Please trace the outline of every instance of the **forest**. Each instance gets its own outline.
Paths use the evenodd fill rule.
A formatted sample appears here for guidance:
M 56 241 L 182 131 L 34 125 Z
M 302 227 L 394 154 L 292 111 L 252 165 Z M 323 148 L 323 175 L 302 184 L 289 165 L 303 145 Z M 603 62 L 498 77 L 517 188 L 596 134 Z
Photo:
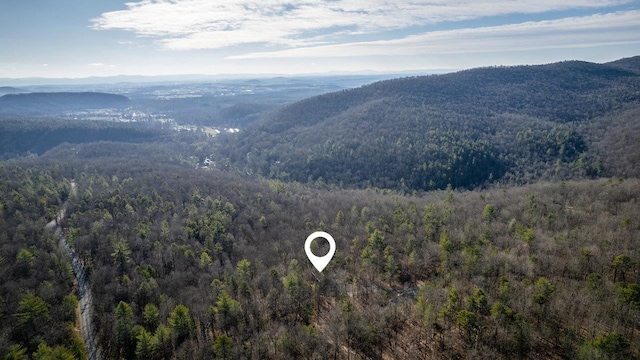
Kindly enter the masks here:
M 146 142 L 155 141 L 167 136 L 167 132 L 151 125 L 134 125 L 126 123 L 121 123 L 97 121 L 86 122 L 78 121 L 66 121 L 54 119 L 45 119 L 33 120 L 26 118 L 17 119 L 12 117 L 6 120 L 0 120 L 0 159 L 9 159 L 17 157 L 33 155 L 41 155 L 61 144 L 66 143 L 76 144 L 103 141 L 134 142 Z
M 53 141 L 40 152 L 7 146 L 0 167 L 0 334 L 0 357 L 7 359 L 87 359 L 96 357 L 83 333 L 83 312 L 88 311 L 96 333 L 91 335 L 103 359 L 640 359 L 640 182 L 637 167 L 640 130 L 637 82 L 627 60 L 621 66 L 566 63 L 531 68 L 481 69 L 429 78 L 392 80 L 290 104 L 237 134 L 211 137 L 199 132 L 166 132 L 140 124 L 115 125 L 58 121 L 3 120 L 0 125 L 15 134 L 63 129 L 101 134 L 87 141 Z M 580 75 L 565 95 L 570 102 L 583 98 L 582 88 L 603 102 L 591 108 L 568 103 L 565 112 L 554 113 L 533 99 L 531 113 L 521 109 L 506 91 L 520 78 L 529 93 L 544 83 L 560 92 L 553 72 L 576 67 Z M 501 106 L 477 105 L 477 110 L 454 113 L 432 100 L 430 83 L 461 81 L 468 85 L 478 73 L 496 82 L 489 87 L 506 94 Z M 334 257 L 322 273 L 317 271 L 305 256 L 304 241 L 314 230 L 330 232 L 338 246 Z M 408 84 L 416 87 L 407 91 L 426 104 L 416 108 L 408 97 L 388 95 L 353 106 L 351 97 Z M 81 307 L 77 266 L 83 267 L 93 297 L 89 309 Z M 329 131 L 310 157 L 302 146 L 318 130 Z M 327 113 L 288 124 L 306 105 Z M 315 240 L 311 248 L 318 257 L 329 251 L 326 242 Z M 58 234 L 46 225 L 52 221 L 62 229 Z M 199 166 L 206 157 L 213 165 Z
M 321 95 L 288 105 L 238 134 L 221 150 L 239 166 L 259 175 L 281 180 L 308 183 L 320 182 L 338 186 L 390 188 L 406 191 L 444 189 L 448 185 L 470 189 L 497 181 L 513 184 L 521 184 L 542 179 L 557 180 L 617 175 L 604 160 L 610 156 L 608 147 L 588 143 L 596 128 L 625 129 L 628 124 L 607 122 L 614 113 L 616 118 L 635 110 L 640 100 L 640 66 L 636 58 L 621 63 L 597 64 L 581 62 L 567 62 L 545 65 L 472 69 L 450 74 L 404 78 L 379 82 L 355 89 Z

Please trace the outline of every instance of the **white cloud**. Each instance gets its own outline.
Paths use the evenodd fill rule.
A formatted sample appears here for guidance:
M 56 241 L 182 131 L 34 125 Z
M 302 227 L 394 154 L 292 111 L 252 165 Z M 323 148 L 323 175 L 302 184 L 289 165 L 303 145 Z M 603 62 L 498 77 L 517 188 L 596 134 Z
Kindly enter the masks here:
M 294 0 L 287 2 L 279 0 L 231 0 L 223 1 L 201 0 L 144 0 L 136 3 L 127 3 L 127 9 L 105 13 L 92 20 L 94 29 L 108 30 L 113 29 L 131 31 L 140 36 L 156 38 L 163 48 L 174 50 L 215 49 L 251 43 L 283 46 L 293 48 L 324 44 L 336 44 L 338 38 L 359 34 L 373 34 L 385 31 L 499 15 L 539 13 L 572 9 L 596 9 L 628 3 L 632 0 L 494 0 L 486 1 L 464 0 L 433 0 L 429 1 L 409 0 Z
M 558 48 L 571 48 L 626 44 L 640 44 L 640 10 L 605 14 L 600 14 L 582 17 L 573 17 L 547 21 L 529 22 L 499 26 L 436 31 L 410 36 L 399 39 L 378 41 L 349 43 L 297 48 L 270 52 L 260 52 L 228 57 L 234 59 L 302 57 L 311 57 L 315 58 L 381 55 L 413 55 L 470 53 Z
M 92 67 L 104 67 L 105 65 L 104 63 L 96 62 L 92 63 L 87 64 L 87 66 Z

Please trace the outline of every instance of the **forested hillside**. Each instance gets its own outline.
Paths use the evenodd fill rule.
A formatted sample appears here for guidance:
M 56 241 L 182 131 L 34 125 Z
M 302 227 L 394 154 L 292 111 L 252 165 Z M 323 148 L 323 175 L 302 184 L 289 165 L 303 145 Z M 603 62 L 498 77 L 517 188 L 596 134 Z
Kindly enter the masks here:
M 609 168 L 602 158 L 610 156 L 607 148 L 592 143 L 590 129 L 600 126 L 604 117 L 638 108 L 640 101 L 640 74 L 630 70 L 638 60 L 634 58 L 610 64 L 596 64 L 572 61 L 546 65 L 472 69 L 451 74 L 388 80 L 359 88 L 318 96 L 289 105 L 230 140 L 224 151 L 240 166 L 272 178 L 305 182 L 325 182 L 336 185 L 422 190 L 443 189 L 449 184 L 455 187 L 471 188 L 498 180 L 512 182 L 619 174 L 615 168 Z M 611 124 L 615 132 L 624 129 L 625 124 Z M 636 152 L 636 147 L 624 150 Z
M 134 103 L 135 107 L 149 113 L 154 113 L 167 114 L 173 118 L 179 123 L 212 126 L 245 127 L 247 125 L 258 121 L 260 117 L 272 109 L 277 108 L 283 104 L 282 99 L 268 99 L 257 102 L 252 101 L 242 102 L 242 99 L 231 99 L 224 97 L 196 97 L 194 98 L 181 98 L 166 100 L 135 99 Z
M 144 142 L 157 141 L 168 134 L 160 129 L 134 124 L 93 121 L 89 122 L 75 121 L 64 121 L 52 119 L 46 119 L 35 121 L 24 119 L 20 120 L 8 120 L 0 121 L 0 160 L 31 154 L 39 155 L 63 143 L 85 143 L 101 141 L 132 142 Z
M 606 64 L 568 62 L 539 66 L 476 69 L 445 75 L 397 79 L 312 98 L 273 111 L 260 123 L 229 136 L 155 128 L 151 125 L 22 118 L 0 121 L 0 287 L 0 359 L 85 359 L 99 352 L 106 359 L 546 359 L 640 359 L 640 115 L 640 76 L 636 70 L 639 57 Z M 315 231 L 328 231 L 336 241 L 336 254 L 323 272 L 318 272 L 305 255 L 304 240 Z M 247 120 L 272 108 L 238 103 L 224 108 L 228 116 Z M 318 239 L 310 246 L 317 257 L 327 253 L 329 244 Z
M 606 64 L 609 65 L 621 68 L 638 73 L 640 73 L 640 56 L 635 56 L 637 57 L 632 57 L 620 59 Z
M 81 359 L 85 357 L 84 344 L 75 329 L 78 300 L 74 291 L 72 269 L 64 253 L 58 248 L 57 239 L 44 228 L 70 194 L 70 186 L 57 166 L 44 171 L 24 169 L 19 167 L 0 165 L 0 280 L 0 355 L 6 359 L 23 359 L 37 351 L 40 356 L 56 356 L 61 359 Z
M 2 269 L 9 279 L 18 274 L 30 283 L 4 283 L 2 289 L 5 342 L 0 345 L 0 353 L 22 350 L 32 354 L 41 342 L 71 353 L 74 345 L 50 326 L 72 320 L 57 306 L 70 288 L 64 277 L 36 274 L 55 265 L 36 265 L 49 258 L 52 244 L 41 228 L 68 193 L 69 178 L 78 183 L 77 195 L 71 199 L 70 216 L 63 224 L 68 239 L 87 266 L 92 284 L 94 317 L 103 353 L 109 358 L 167 359 L 172 358 L 282 359 L 301 358 L 531 358 L 630 359 L 638 356 L 640 305 L 640 261 L 638 209 L 640 183 L 636 180 L 607 180 L 542 184 L 480 192 L 436 191 L 417 197 L 363 190 L 323 191 L 275 181 L 256 181 L 217 171 L 200 171 L 166 159 L 147 145 L 131 145 L 123 154 L 87 161 L 88 157 L 63 151 L 38 160 L 2 167 L 3 190 Z M 321 275 L 311 266 L 303 251 L 304 238 L 315 229 L 331 232 L 339 250 Z M 26 301 L 39 304 L 27 320 L 22 320 Z M 107 153 L 120 145 L 103 143 L 98 150 Z M 65 157 L 64 166 L 51 164 L 53 155 Z M 84 144 L 79 153 L 88 155 L 93 144 Z M 37 203 L 26 200 L 52 194 Z

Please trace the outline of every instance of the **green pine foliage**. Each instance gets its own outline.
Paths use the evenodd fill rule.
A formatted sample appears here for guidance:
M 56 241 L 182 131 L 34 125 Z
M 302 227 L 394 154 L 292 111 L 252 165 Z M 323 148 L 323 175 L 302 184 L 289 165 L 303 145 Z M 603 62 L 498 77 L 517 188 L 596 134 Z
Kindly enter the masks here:
M 273 128 L 263 127 L 251 145 L 239 143 L 235 150 L 250 162 L 242 172 L 230 165 L 207 171 L 193 168 L 200 156 L 232 139 L 203 141 L 199 134 L 180 134 L 150 143 L 99 143 L 60 145 L 43 156 L 0 163 L 0 337 L 0 357 L 8 359 L 85 358 L 76 323 L 77 301 L 71 264 L 52 232 L 44 229 L 66 202 L 68 214 L 59 224 L 86 270 L 93 298 L 89 308 L 105 358 L 176 359 L 190 358 L 247 359 L 333 358 L 337 359 L 516 358 L 635 359 L 640 355 L 638 336 L 640 313 L 640 229 L 639 225 L 640 183 L 632 168 L 637 144 L 633 130 L 624 139 L 620 129 L 635 126 L 636 76 L 625 68 L 571 62 L 538 67 L 475 70 L 446 76 L 393 80 L 288 106 Z M 336 256 L 320 275 L 304 254 L 304 239 L 319 228 L 331 233 L 337 242 Z M 319 135 L 322 123 L 331 130 L 356 127 L 359 138 L 353 132 L 320 141 L 308 151 L 296 147 L 310 136 L 290 122 L 302 110 L 317 114 L 295 120 Z M 267 143 L 274 133 L 288 141 L 286 161 L 282 145 Z M 602 172 L 597 174 L 592 151 L 602 151 Z M 593 140 L 604 124 L 612 125 L 603 136 Z M 517 179 L 489 186 L 492 179 Z M 413 124 L 411 135 L 400 132 Z M 480 184 L 489 188 L 464 190 Z M 610 173 L 616 177 L 592 179 Z M 78 189 L 71 193 L 71 178 Z M 605 97 L 595 104 L 589 99 Z

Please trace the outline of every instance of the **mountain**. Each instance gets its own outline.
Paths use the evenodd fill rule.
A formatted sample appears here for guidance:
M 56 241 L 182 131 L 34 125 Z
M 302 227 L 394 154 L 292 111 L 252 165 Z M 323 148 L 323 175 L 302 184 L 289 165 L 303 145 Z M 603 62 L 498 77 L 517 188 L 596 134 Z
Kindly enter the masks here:
M 37 93 L 15 94 L 8 94 L 0 97 L 0 112 L 5 113 L 48 114 L 70 111 L 77 111 L 89 109 L 116 108 L 126 107 L 129 103 L 129 99 L 125 96 L 113 94 L 94 92 L 39 92 Z
M 618 175 L 602 161 L 608 154 L 593 137 L 606 122 L 612 131 L 626 125 L 611 120 L 612 115 L 631 120 L 635 117 L 622 115 L 638 107 L 640 102 L 640 75 L 628 68 L 640 58 L 634 58 L 612 64 L 600 64 L 572 61 L 536 66 L 479 68 L 450 74 L 413 77 L 383 81 L 359 88 L 322 95 L 288 105 L 230 139 L 222 151 L 239 166 L 267 177 L 304 182 L 316 182 L 361 187 L 394 188 L 408 190 L 430 190 L 448 186 L 471 188 L 495 181 L 522 182 L 543 179 Z M 625 173 L 629 174 L 632 164 L 625 164 Z
M 1 87 L 0 88 L 0 96 L 2 96 L 8 94 L 13 94 L 28 93 L 28 91 L 13 87 L 3 86 Z
M 640 74 L 640 56 L 636 56 L 634 57 L 624 58 L 606 64 L 608 65 L 616 67 L 635 72 Z
M 47 151 L 63 143 L 79 144 L 106 141 L 122 143 L 141 143 L 159 141 L 166 132 L 156 128 L 127 123 L 95 121 L 70 121 L 50 119 L 44 121 L 25 119 L 14 120 L 10 119 L 0 121 L 0 161 L 20 156 L 31 154 L 41 155 Z

